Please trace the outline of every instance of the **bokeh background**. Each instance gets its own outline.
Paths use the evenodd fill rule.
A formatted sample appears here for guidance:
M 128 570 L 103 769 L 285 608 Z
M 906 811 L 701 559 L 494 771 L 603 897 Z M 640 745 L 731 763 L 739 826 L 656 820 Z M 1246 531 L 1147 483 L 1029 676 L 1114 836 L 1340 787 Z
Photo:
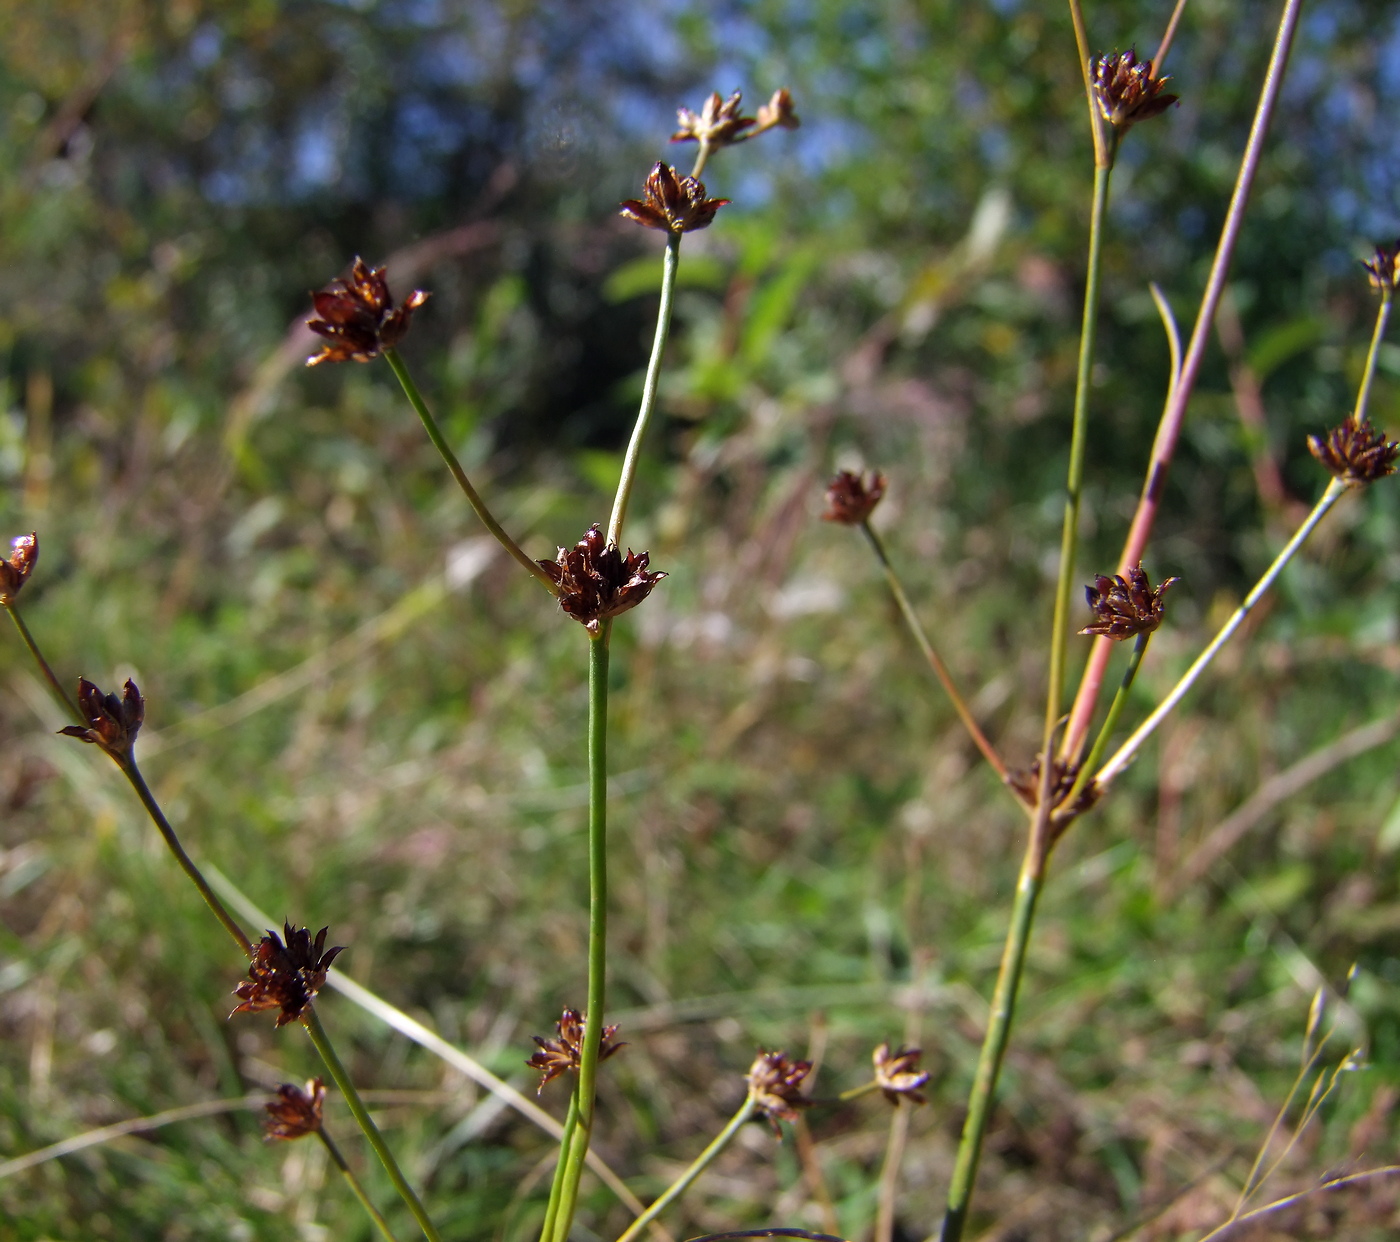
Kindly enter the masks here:
M 684 246 L 677 322 L 629 540 L 672 576 L 614 634 L 614 1018 L 631 1046 L 607 1066 L 600 1148 L 643 1198 L 658 1192 L 736 1105 L 756 1046 L 820 1055 L 819 1097 L 863 1082 L 874 1044 L 907 1036 L 926 1049 L 931 1101 L 913 1117 L 896 1236 L 921 1240 L 936 1226 L 1019 856 L 1022 817 L 967 743 L 902 631 L 862 540 L 816 519 L 833 466 L 882 465 L 891 479 L 878 522 L 929 626 L 1006 756 L 1024 765 L 1038 737 L 1092 167 L 1068 12 L 1030 0 L 609 5 L 589 0 L 5 0 L 0 7 L 0 533 L 41 532 L 43 560 L 24 597 L 27 618 L 64 678 L 137 679 L 149 702 L 142 765 L 189 846 L 276 916 L 331 929 L 345 969 L 530 1091 L 524 1057 L 584 987 L 584 635 L 485 540 L 382 364 L 304 371 L 306 297 L 360 254 L 433 293 L 403 351 L 482 489 L 531 554 L 545 557 L 606 515 L 654 321 L 661 240 L 615 217 L 667 144 L 675 107 L 742 86 L 752 106 L 788 85 L 804 124 L 718 156 L 705 180 L 735 204 Z M 1192 1238 L 1223 1218 L 1294 1074 L 1313 990 L 1352 979 L 1329 1059 L 1365 1052 L 1273 1183 L 1280 1192 L 1393 1156 L 1400 1082 L 1400 807 L 1396 776 L 1400 500 L 1386 484 L 1346 504 L 1108 804 L 1075 827 L 1056 857 L 977 1201 L 975 1236 L 1007 1242 L 1121 1237 Z M 0 1161 L 107 1123 L 258 1090 L 316 1071 L 301 1033 L 226 1014 L 241 967 L 104 757 L 51 734 L 61 721 L 10 632 L 0 650 Z M 1400 21 L 1387 3 L 1331 0 L 1309 5 L 1221 319 L 1184 435 L 1147 567 L 1182 577 L 1129 709 L 1140 717 L 1239 598 L 1324 482 L 1304 443 L 1350 407 L 1376 304 L 1356 260 L 1400 230 L 1393 117 L 1400 102 Z M 1081 574 L 1110 569 L 1136 498 L 1168 371 L 1150 280 L 1189 328 L 1272 37 L 1276 3 L 1192 2 L 1169 62 L 1182 105 L 1130 136 L 1114 179 Z M 246 1109 L 170 1126 L 0 1178 L 0 1234 L 18 1239 L 357 1239 L 370 1229 L 310 1143 L 268 1148 Z M 321 1008 L 448 1236 L 517 1242 L 539 1224 L 552 1145 L 541 1132 L 339 997 Z M 755 1124 L 670 1223 L 678 1235 L 775 1222 L 868 1237 L 888 1117 L 879 1097 L 807 1114 L 808 1160 Z M 1310 1205 L 1264 1236 L 1394 1237 L 1396 1193 L 1381 1183 Z M 1094 2 L 1093 46 L 1154 51 L 1170 6 Z M 1400 344 L 1383 347 L 1372 412 L 1400 431 Z M 376 1197 L 408 1228 L 339 1103 L 328 1116 Z M 626 1215 L 593 1185 L 577 1236 L 616 1237 Z

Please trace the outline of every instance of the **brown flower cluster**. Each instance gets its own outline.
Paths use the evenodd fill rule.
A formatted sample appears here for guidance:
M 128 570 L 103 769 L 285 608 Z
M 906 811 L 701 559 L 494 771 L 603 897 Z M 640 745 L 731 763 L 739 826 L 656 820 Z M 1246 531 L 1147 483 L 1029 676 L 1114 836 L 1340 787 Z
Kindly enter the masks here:
M 1153 77 L 1153 63 L 1149 60 L 1138 60 L 1133 48 L 1124 52 L 1101 55 L 1090 61 L 1090 82 L 1096 102 L 1104 119 L 1120 133 L 1125 133 L 1132 125 L 1158 116 L 1178 100 L 1179 96 L 1162 91 L 1169 77 Z
M 746 1076 L 752 1102 L 766 1117 L 776 1136 L 781 1137 L 780 1121 L 795 1122 L 798 1118 L 798 1110 L 810 1106 L 811 1102 L 801 1091 L 801 1084 L 813 1067 L 811 1061 L 790 1059 L 783 1051 L 760 1051 Z
M 307 322 L 308 329 L 329 340 L 321 352 L 308 358 L 307 365 L 314 366 L 325 362 L 368 361 L 400 341 L 408 329 L 413 312 L 425 303 L 430 294 L 420 290 L 413 291 L 401 307 L 395 307 L 385 277 L 385 267 L 371 269 L 357 256 L 348 277 L 337 279 L 324 289 L 312 295 L 316 317 Z
M 300 1018 L 324 984 L 330 965 L 343 950 L 343 945 L 324 950 L 328 928 L 322 927 L 313 942 L 308 928 L 297 928 L 288 922 L 284 926 L 285 943 L 270 929 L 259 943 L 248 970 L 249 978 L 238 985 L 234 991 L 242 1002 L 229 1014 L 253 1013 L 271 1009 L 280 1009 L 276 1022 L 278 1027 Z
M 321 1130 L 325 1087 L 321 1078 L 308 1079 L 304 1090 L 293 1084 L 283 1084 L 278 1088 L 277 1097 L 264 1106 L 267 1114 L 263 1124 L 266 1136 L 269 1140 L 295 1140 Z
M 1094 585 L 1086 587 L 1086 599 L 1095 619 L 1079 633 L 1085 635 L 1100 635 L 1118 641 L 1155 631 L 1162 624 L 1164 595 L 1179 579 L 1175 577 L 1169 578 L 1153 589 L 1140 563 L 1129 569 L 1126 576 L 1096 576 Z
M 833 477 L 828 485 L 825 497 L 826 507 L 822 515 L 822 520 L 851 525 L 859 525 L 865 522 L 884 495 L 887 481 L 884 474 L 872 470 L 868 484 L 864 474 L 843 470 Z
M 725 100 L 715 91 L 706 100 L 699 115 L 684 106 L 678 109 L 678 128 L 671 138 L 672 142 L 695 141 L 711 148 L 726 146 L 750 139 L 776 127 L 794 129 L 800 126 L 790 93 L 784 88 L 779 88 L 759 110 L 756 117 L 744 117 L 741 111 L 741 92 L 736 91 Z
M 1361 263 L 1368 273 L 1371 285 L 1384 294 L 1395 290 L 1397 277 L 1400 276 L 1400 239 L 1391 245 L 1377 244 L 1373 260 Z
M 730 199 L 707 199 L 705 185 L 691 176 L 678 177 L 674 168 L 658 162 L 644 184 L 644 197 L 640 200 L 626 200 L 621 204 L 620 215 L 644 226 L 676 234 L 702 229 L 711 224 L 719 208 L 728 204 Z
M 557 1038 L 552 1040 L 539 1036 L 532 1037 L 539 1049 L 525 1062 L 529 1067 L 541 1071 L 542 1077 L 536 1093 L 540 1093 L 549 1081 L 568 1071 L 577 1071 L 581 1061 L 586 1025 L 586 1019 L 573 1009 L 566 1008 L 556 1026 Z M 614 1039 L 618 1029 L 617 1024 L 603 1027 L 599 1057 L 600 1061 L 608 1059 L 626 1045 Z
M 30 575 L 38 559 L 38 545 L 36 532 L 13 539 L 12 552 L 8 559 L 0 560 L 0 606 L 8 606 L 13 602 Z
M 1385 435 L 1364 416 L 1358 420 L 1354 415 L 1349 415 L 1342 424 L 1328 432 L 1325 437 L 1309 436 L 1308 443 L 1311 453 L 1334 477 L 1352 487 L 1364 486 L 1394 472 L 1396 459 L 1400 454 L 1400 442 L 1387 442 Z
M 616 546 L 607 544 L 599 524 L 594 524 L 572 549 L 559 548 L 556 560 L 541 560 L 537 562 L 554 582 L 562 610 L 584 625 L 594 636 L 598 633 L 601 620 L 621 614 L 640 604 L 667 573 L 648 571 L 649 553 L 633 554 L 629 548 L 625 560 Z
M 1068 764 L 1058 758 L 1053 761 L 1050 794 L 1050 807 L 1073 816 L 1086 811 L 1097 801 L 1101 793 L 1099 788 L 1091 779 L 1076 798 L 1073 807 L 1062 807 L 1079 774 L 1080 764 Z M 1027 807 L 1034 809 L 1038 804 L 1041 776 L 1041 759 L 1038 755 L 1029 767 L 1007 773 L 1006 782 Z
M 872 1056 L 875 1079 L 886 1099 L 892 1104 L 897 1104 L 901 1098 L 906 1098 L 915 1103 L 922 1104 L 927 1102 L 920 1089 L 926 1085 L 930 1076 L 928 1072 L 920 1069 L 921 1049 L 900 1047 L 894 1051 L 886 1041 L 876 1048 Z
M 67 726 L 58 732 L 98 746 L 120 763 L 130 757 L 138 733 L 144 720 L 144 700 L 134 682 L 127 679 L 121 698 L 114 693 L 104 693 L 94 684 L 80 677 L 78 686 L 77 705 L 87 726 Z

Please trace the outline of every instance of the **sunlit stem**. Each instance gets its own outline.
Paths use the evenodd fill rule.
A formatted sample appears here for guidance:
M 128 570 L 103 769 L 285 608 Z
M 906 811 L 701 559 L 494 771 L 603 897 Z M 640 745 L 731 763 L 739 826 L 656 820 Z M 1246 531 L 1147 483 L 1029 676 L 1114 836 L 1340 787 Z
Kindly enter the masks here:
M 55 695 L 65 707 L 74 721 L 80 724 L 86 724 L 73 700 L 61 684 L 39 648 L 22 617 L 17 604 L 12 601 L 4 606 L 11 617 L 20 635 L 36 664 Z
M 571 1094 L 563 1126 L 558 1157 L 551 1183 L 551 1188 L 545 1215 L 540 1232 L 541 1242 L 552 1242 L 558 1213 L 558 1205 L 570 1152 L 577 1124 L 578 1106 L 578 1096 L 576 1085 Z
M 697 180 L 702 176 L 713 148 L 709 141 L 702 138 L 699 142 L 699 147 L 696 160 L 689 176 Z
M 399 1242 L 387 1222 L 369 1197 L 363 1186 L 355 1175 L 338 1147 L 327 1132 L 323 1128 L 316 1131 L 331 1160 L 341 1173 L 347 1184 L 375 1225 L 385 1242 Z
M 1393 291 L 1387 284 L 1382 289 L 1382 301 L 1378 312 L 1358 394 L 1353 418 L 1358 422 L 1365 418 L 1369 402 L 1372 384 L 1379 356 L 1379 349 L 1385 333 L 1392 305 Z
M 896 1205 L 900 1173 L 914 1104 L 895 1104 L 892 1110 L 886 1148 L 878 1183 L 876 1220 L 872 1242 L 893 1242 L 896 1219 Z
M 1071 790 L 1063 801 L 1064 805 L 1072 808 L 1088 782 L 1105 751 L 1128 699 L 1134 681 L 1146 650 L 1151 634 L 1150 630 L 1137 636 L 1130 654 L 1129 662 L 1104 722 L 1089 754 L 1081 766 Z

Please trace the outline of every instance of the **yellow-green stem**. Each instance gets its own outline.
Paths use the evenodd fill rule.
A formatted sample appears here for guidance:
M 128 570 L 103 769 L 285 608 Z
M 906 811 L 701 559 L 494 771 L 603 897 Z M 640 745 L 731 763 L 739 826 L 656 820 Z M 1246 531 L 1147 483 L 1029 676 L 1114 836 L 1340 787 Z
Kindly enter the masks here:
M 341 1173 L 347 1184 L 375 1225 L 385 1242 L 399 1242 L 389 1225 L 372 1201 L 346 1161 L 339 1148 L 324 1129 L 319 1129 L 317 1133 L 329 1156 Z
M 540 1233 L 541 1242 L 552 1242 L 557 1218 L 559 1200 L 570 1151 L 577 1123 L 578 1103 L 577 1084 L 571 1093 L 560 1141 L 560 1149 L 551 1183 L 551 1188 L 544 1219 Z
M 1355 407 L 1354 417 L 1358 421 L 1365 419 L 1381 343 L 1385 333 L 1393 299 L 1393 291 L 1387 286 L 1382 286 L 1382 302 L 1378 311 Z
M 1138 635 L 1133 645 L 1128 664 L 1104 722 L 1089 754 L 1081 766 L 1071 790 L 1063 801 L 1064 806 L 1073 807 L 1076 800 L 1088 783 L 1110 740 L 1121 715 L 1150 639 L 1150 631 Z
M 65 707 L 73 720 L 79 724 L 86 724 L 73 700 L 64 689 L 33 638 L 19 611 L 17 604 L 11 602 L 5 606 L 29 652 L 55 695 Z

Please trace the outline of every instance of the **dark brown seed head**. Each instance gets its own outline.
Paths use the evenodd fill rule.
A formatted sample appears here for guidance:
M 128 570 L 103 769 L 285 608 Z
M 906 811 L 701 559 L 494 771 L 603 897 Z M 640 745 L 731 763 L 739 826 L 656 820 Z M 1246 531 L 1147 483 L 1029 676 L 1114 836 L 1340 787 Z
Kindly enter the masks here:
M 706 228 L 712 221 L 719 208 L 729 203 L 729 199 L 707 199 L 704 184 L 691 177 L 678 177 L 674 168 L 658 162 L 645 182 L 643 200 L 625 200 L 621 205 L 620 215 L 644 226 L 675 234 Z
M 1361 263 L 1367 271 L 1372 286 L 1383 293 L 1393 292 L 1396 286 L 1397 276 L 1400 276 L 1400 239 L 1391 245 L 1377 244 L 1373 260 Z
M 756 124 L 755 118 L 742 116 L 740 107 L 742 92 L 736 91 L 727 99 L 722 99 L 718 92 L 713 92 L 705 102 L 699 115 L 684 107 L 678 109 L 678 129 L 672 136 L 671 142 L 698 141 L 713 147 L 730 145 L 739 139 L 742 134 Z
M 0 560 L 0 606 L 7 606 L 13 602 L 30 575 L 38 559 L 37 533 L 14 538 L 12 542 L 12 552 L 8 559 Z
M 325 362 L 368 361 L 400 341 L 408 329 L 413 312 L 424 304 L 430 295 L 422 290 L 413 291 L 401 307 L 395 308 L 385 278 L 385 267 L 371 269 L 357 256 L 348 276 L 334 281 L 322 291 L 312 294 L 316 317 L 309 320 L 306 326 L 328 341 L 320 353 L 307 358 L 307 366 L 314 366 Z
M 1094 96 L 1103 117 L 1121 134 L 1137 123 L 1158 116 L 1178 100 L 1179 96 L 1163 92 L 1168 77 L 1153 77 L 1153 66 L 1150 60 L 1138 60 L 1132 48 L 1124 52 L 1102 55 L 1090 61 L 1090 78 Z
M 566 1008 L 556 1026 L 557 1038 L 552 1040 L 539 1036 L 532 1037 L 539 1049 L 525 1062 L 529 1067 L 539 1070 L 542 1075 L 537 1094 L 554 1078 L 568 1071 L 577 1071 L 580 1064 L 587 1020 L 574 1010 Z M 605 1061 L 626 1045 L 614 1039 L 618 1029 L 617 1024 L 603 1027 L 599 1059 Z
M 1090 808 L 1098 799 L 1101 791 L 1091 779 L 1077 797 L 1072 808 L 1062 806 L 1079 774 L 1079 764 L 1068 764 L 1057 758 L 1053 763 L 1050 793 L 1051 807 L 1057 810 L 1071 811 L 1076 815 Z M 1011 770 L 1006 777 L 1007 783 L 1027 807 L 1034 809 L 1038 804 L 1041 779 L 1041 759 L 1038 755 L 1028 768 Z
M 1169 577 L 1154 590 L 1140 564 L 1129 569 L 1126 576 L 1097 576 L 1094 585 L 1086 587 L 1086 598 L 1094 617 L 1090 625 L 1079 632 L 1085 635 L 1100 635 L 1119 641 L 1155 631 L 1163 620 L 1163 600 L 1166 593 L 1179 579 Z
M 624 559 L 616 545 L 607 545 L 599 524 L 594 524 L 572 549 L 559 548 L 556 560 L 537 561 L 556 585 L 561 608 L 596 635 L 602 619 L 618 615 L 640 604 L 660 580 L 668 575 L 663 572 L 647 572 L 649 553 L 628 553 Z
M 1385 435 L 1364 417 L 1359 420 L 1350 414 L 1342 424 L 1328 432 L 1325 437 L 1309 436 L 1308 445 L 1313 456 L 1337 479 L 1352 487 L 1362 487 L 1394 472 L 1396 459 L 1400 454 L 1400 442 L 1387 442 Z
M 248 970 L 249 978 L 238 985 L 235 991 L 241 1002 L 230 1014 L 253 1013 L 271 1009 L 280 1009 L 276 1022 L 278 1027 L 300 1018 L 324 984 L 330 965 L 343 950 L 343 945 L 324 949 L 328 928 L 322 927 L 313 942 L 308 928 L 298 928 L 286 921 L 284 925 L 285 944 L 272 929 L 259 942 Z
M 292 1084 L 282 1084 L 278 1089 L 276 1098 L 265 1105 L 267 1115 L 263 1123 L 266 1137 L 270 1140 L 295 1140 L 319 1131 L 322 1127 L 322 1115 L 325 1087 L 321 1078 L 309 1079 L 304 1089 Z
M 786 88 L 778 88 L 770 98 L 769 102 L 759 107 L 756 119 L 757 123 L 754 131 L 750 137 L 775 127 L 794 130 L 800 126 L 800 121 L 794 110 L 792 97 Z
M 865 474 L 842 470 L 831 479 L 826 492 L 826 507 L 822 515 L 823 520 L 851 525 L 860 525 L 866 521 L 883 496 L 887 480 L 879 471 L 872 471 L 867 484 Z
M 76 702 L 88 726 L 67 726 L 58 732 L 99 746 L 116 760 L 124 761 L 130 757 L 138 733 L 144 719 L 144 701 L 135 683 L 128 679 L 120 698 L 114 693 L 105 694 L 92 683 L 80 677 Z
M 778 1121 L 797 1121 L 799 1109 L 810 1106 L 811 1101 L 801 1093 L 801 1085 L 813 1066 L 810 1061 L 790 1059 L 783 1051 L 760 1051 L 746 1077 L 752 1102 L 764 1115 L 777 1136 L 782 1137 Z
M 897 1104 L 902 1096 L 919 1105 L 927 1102 L 920 1089 L 929 1082 L 929 1073 L 919 1068 L 921 1049 L 901 1047 L 894 1051 L 886 1041 L 875 1049 L 872 1057 L 876 1081 L 887 1100 L 892 1104 Z

